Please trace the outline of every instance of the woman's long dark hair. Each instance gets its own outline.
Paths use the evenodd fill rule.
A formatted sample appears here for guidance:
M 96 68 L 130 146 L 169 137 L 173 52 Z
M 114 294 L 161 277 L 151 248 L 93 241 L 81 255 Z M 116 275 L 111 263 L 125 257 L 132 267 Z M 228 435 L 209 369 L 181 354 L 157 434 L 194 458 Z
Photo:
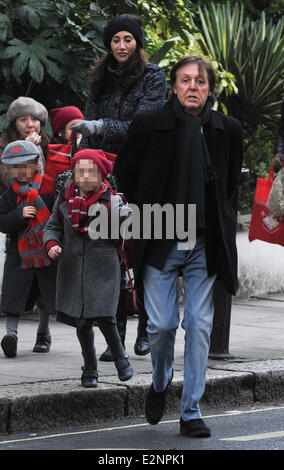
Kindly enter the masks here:
M 99 100 L 102 96 L 110 90 L 113 85 L 113 79 L 109 71 L 109 66 L 114 69 L 118 69 L 118 63 L 111 52 L 108 52 L 103 58 L 95 62 L 94 66 L 91 69 L 91 83 L 90 81 L 92 98 L 95 101 Z M 146 52 L 137 45 L 135 50 L 125 65 L 123 66 L 121 78 L 124 84 L 125 92 L 143 75 L 147 63 Z

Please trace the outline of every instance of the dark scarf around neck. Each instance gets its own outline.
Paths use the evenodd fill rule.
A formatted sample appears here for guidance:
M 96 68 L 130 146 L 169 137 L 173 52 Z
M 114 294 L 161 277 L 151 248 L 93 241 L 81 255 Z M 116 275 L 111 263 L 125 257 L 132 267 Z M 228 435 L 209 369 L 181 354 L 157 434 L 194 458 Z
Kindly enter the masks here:
M 177 133 L 177 140 L 176 155 L 178 163 L 178 177 L 176 199 L 176 203 L 183 204 L 196 204 L 197 224 L 197 228 L 205 228 L 205 185 L 214 179 L 214 173 L 211 162 L 211 159 L 203 133 L 203 126 L 209 122 L 212 104 L 208 98 L 204 107 L 199 116 L 193 116 L 185 112 L 178 98 L 174 96 L 172 103 L 174 109 L 178 120 Z

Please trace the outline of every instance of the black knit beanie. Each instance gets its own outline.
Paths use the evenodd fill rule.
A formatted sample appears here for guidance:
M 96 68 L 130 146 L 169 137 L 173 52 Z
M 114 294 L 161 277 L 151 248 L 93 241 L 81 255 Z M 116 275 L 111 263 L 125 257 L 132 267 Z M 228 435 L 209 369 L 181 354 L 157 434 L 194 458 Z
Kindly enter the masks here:
M 104 29 L 103 38 L 104 44 L 106 48 L 110 50 L 110 44 L 113 36 L 118 32 L 123 31 L 127 31 L 131 33 L 135 39 L 138 45 L 142 48 L 143 46 L 143 42 L 144 38 L 142 26 L 137 17 L 137 20 L 134 16 L 126 15 L 122 15 L 117 18 L 113 19 L 109 21 Z

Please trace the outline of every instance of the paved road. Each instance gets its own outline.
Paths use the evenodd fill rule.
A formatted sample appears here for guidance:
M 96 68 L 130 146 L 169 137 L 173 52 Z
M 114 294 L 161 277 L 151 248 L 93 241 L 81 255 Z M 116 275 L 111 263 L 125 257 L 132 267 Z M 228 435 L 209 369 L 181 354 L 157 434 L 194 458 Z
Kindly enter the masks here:
M 129 318 L 127 330 L 126 346 L 135 370 L 133 378 L 127 383 L 118 382 L 113 363 L 104 363 L 98 360 L 99 382 L 97 389 L 89 391 L 82 388 L 80 382 L 82 360 L 78 341 L 73 328 L 51 320 L 52 344 L 50 353 L 45 355 L 32 353 L 37 325 L 36 319 L 24 320 L 20 323 L 19 333 L 18 354 L 16 358 L 10 359 L 0 353 L 0 435 L 40 429 L 54 429 L 58 427 L 105 423 L 115 419 L 119 420 L 142 417 L 144 410 L 144 401 L 147 390 L 151 383 L 151 355 L 141 357 L 134 355 L 133 346 L 136 338 L 137 318 Z M 279 294 L 260 299 L 234 300 L 232 310 L 230 341 L 230 353 L 234 356 L 227 360 L 209 360 L 207 372 L 206 388 L 201 407 L 202 412 L 205 404 L 212 407 L 250 405 L 256 401 L 267 402 L 273 400 L 284 401 L 284 324 L 283 320 L 284 294 Z M 177 332 L 175 354 L 174 379 L 170 392 L 171 396 L 169 412 L 178 412 L 183 376 L 184 332 L 180 327 Z M 105 348 L 104 339 L 96 327 L 96 345 L 98 357 Z M 0 332 L 4 330 L 4 319 L 0 320 Z
M 149 426 L 144 419 L 131 419 L 93 426 L 76 427 L 65 429 L 50 430 L 47 432 L 14 434 L 13 436 L 0 438 L 0 450 L 96 450 L 95 455 L 98 463 L 107 463 L 106 459 L 110 459 L 116 456 L 129 457 L 133 456 L 133 460 L 129 467 L 133 467 L 136 459 L 145 464 L 157 463 L 154 450 L 161 451 L 159 455 L 178 456 L 179 463 L 186 463 L 186 451 L 191 450 L 284 450 L 284 402 L 276 404 L 272 403 L 256 404 L 252 406 L 218 409 L 209 409 L 204 413 L 204 417 L 212 432 L 212 437 L 208 439 L 195 439 L 179 436 L 179 417 L 175 415 L 167 415 L 158 426 Z M 132 452 L 139 449 L 139 453 Z M 175 463 L 169 459 L 169 463 Z

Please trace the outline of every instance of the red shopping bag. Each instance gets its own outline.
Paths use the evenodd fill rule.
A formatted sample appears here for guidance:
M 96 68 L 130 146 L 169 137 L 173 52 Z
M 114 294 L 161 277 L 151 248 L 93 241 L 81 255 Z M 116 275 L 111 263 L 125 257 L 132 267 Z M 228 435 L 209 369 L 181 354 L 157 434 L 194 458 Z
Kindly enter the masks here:
M 270 243 L 277 244 L 284 246 L 284 217 L 278 217 L 271 215 L 267 207 L 267 203 L 274 178 L 274 171 L 272 166 L 267 178 L 258 178 L 257 181 L 255 196 L 253 206 L 249 232 L 249 240 L 250 242 L 256 239 Z

